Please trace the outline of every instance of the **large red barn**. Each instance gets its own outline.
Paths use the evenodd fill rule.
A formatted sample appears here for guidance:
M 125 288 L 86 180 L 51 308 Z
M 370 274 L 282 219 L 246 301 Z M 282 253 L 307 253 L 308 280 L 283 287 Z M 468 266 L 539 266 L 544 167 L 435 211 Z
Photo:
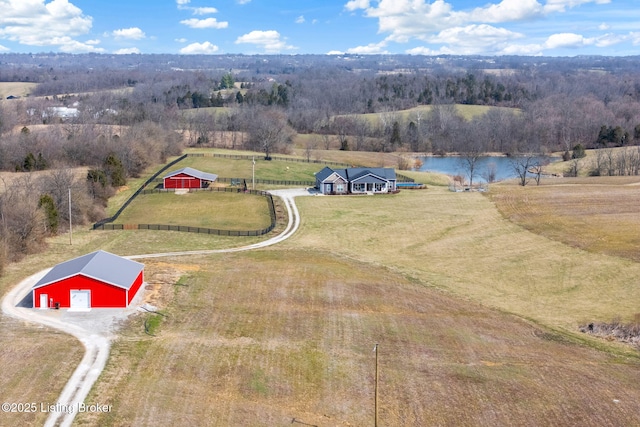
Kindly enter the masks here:
M 165 189 L 184 189 L 205 188 L 209 183 L 213 182 L 217 179 L 218 175 L 199 171 L 190 167 L 186 167 L 172 172 L 163 177 L 163 184 Z
M 144 265 L 115 255 L 104 251 L 97 251 L 59 264 L 54 267 L 33 286 L 33 308 L 51 308 L 55 307 L 77 309 L 106 308 L 123 308 L 129 305 L 144 282 Z

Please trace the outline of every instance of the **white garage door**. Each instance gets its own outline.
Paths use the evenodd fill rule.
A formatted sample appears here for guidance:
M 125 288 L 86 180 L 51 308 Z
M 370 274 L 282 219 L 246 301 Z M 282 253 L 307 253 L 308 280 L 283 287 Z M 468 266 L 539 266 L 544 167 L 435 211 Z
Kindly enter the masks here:
M 84 309 L 90 309 L 90 290 L 71 290 L 70 299 L 70 308 L 73 309 L 83 310 Z

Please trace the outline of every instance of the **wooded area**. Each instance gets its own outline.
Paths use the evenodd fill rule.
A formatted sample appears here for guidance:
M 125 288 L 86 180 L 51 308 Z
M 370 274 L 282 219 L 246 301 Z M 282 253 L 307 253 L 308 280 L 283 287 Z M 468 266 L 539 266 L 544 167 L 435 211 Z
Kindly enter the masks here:
M 399 151 L 441 154 L 498 152 L 516 156 L 525 153 L 576 152 L 584 149 L 638 145 L 640 136 L 640 57 L 589 57 L 567 58 L 520 57 L 332 56 L 327 55 L 273 56 L 222 55 L 218 56 L 135 55 L 4 54 L 0 56 L 0 81 L 37 83 L 28 97 L 10 95 L 0 103 L 0 170 L 15 172 L 43 171 L 37 179 L 29 175 L 5 182 L 0 199 L 4 259 L 13 259 L 38 247 L 46 234 L 65 229 L 68 218 L 67 189 L 72 188 L 73 223 L 80 224 L 99 219 L 113 188 L 126 184 L 126 180 L 182 151 L 184 145 L 260 150 L 267 157 L 276 152 L 289 152 L 296 134 L 306 134 L 304 149 L 308 158 L 313 150 Z M 602 153 L 593 174 L 638 174 L 640 159 L 637 149 Z M 464 117 L 461 106 L 487 106 L 486 113 Z M 81 166 L 87 173 L 72 173 Z

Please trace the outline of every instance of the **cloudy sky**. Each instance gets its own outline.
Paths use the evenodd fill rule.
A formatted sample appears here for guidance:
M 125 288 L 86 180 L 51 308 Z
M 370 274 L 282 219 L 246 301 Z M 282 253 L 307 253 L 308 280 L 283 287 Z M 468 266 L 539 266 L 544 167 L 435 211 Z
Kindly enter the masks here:
M 60 52 L 221 54 L 228 53 L 259 54 L 312 54 L 345 53 L 528 55 L 566 56 L 585 55 L 640 55 L 640 0 L 504 0 L 500 1 L 438 0 L 0 0 L 0 52 Z

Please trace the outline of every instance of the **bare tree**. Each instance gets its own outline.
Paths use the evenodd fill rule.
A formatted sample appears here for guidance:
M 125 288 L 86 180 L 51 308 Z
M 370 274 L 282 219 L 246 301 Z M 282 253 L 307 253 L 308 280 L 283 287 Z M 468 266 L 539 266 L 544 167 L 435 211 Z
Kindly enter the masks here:
M 538 164 L 537 155 L 528 154 L 526 155 L 518 155 L 514 156 L 510 159 L 510 163 L 514 172 L 518 178 L 520 186 L 526 186 L 529 180 L 529 176 L 531 168 Z

